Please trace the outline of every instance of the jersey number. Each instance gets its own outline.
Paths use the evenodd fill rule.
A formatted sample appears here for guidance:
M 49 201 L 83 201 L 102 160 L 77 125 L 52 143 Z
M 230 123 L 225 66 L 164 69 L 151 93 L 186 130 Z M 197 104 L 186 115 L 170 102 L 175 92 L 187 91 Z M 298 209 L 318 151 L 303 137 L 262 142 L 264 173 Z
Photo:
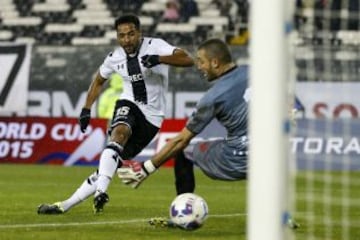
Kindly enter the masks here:
M 120 115 L 125 116 L 123 115 L 128 115 L 130 110 L 130 107 L 124 106 L 122 107 L 118 109 L 117 108 L 117 112 L 116 115 Z

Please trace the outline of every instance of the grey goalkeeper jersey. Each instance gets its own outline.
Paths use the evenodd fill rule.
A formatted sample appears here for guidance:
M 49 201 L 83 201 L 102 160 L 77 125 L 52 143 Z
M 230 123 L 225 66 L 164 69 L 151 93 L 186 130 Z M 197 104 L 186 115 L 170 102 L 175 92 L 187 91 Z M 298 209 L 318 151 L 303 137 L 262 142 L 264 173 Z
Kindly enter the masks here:
M 237 155 L 245 155 L 244 151 L 247 151 L 247 138 L 248 102 L 250 98 L 250 90 L 248 87 L 248 66 L 240 66 L 232 69 L 222 75 L 219 79 L 215 80 L 213 85 L 205 94 L 198 103 L 196 109 L 188 121 L 186 126 L 192 133 L 199 134 L 215 117 L 227 130 L 226 148 L 224 153 L 232 156 Z

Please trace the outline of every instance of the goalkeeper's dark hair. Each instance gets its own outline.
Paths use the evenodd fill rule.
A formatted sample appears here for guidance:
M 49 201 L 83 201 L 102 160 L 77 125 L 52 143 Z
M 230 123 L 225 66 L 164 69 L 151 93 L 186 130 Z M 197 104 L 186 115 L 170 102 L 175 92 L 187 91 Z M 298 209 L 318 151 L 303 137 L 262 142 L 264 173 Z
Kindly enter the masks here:
M 213 39 L 209 39 L 203 42 L 199 45 L 198 50 L 204 49 L 208 58 L 216 58 L 220 60 L 220 62 L 224 64 L 232 62 L 232 58 L 231 53 L 226 43 L 220 39 L 214 38 Z
M 115 24 L 114 25 L 115 29 L 117 29 L 118 25 L 128 23 L 132 23 L 134 24 L 136 29 L 139 30 L 140 30 L 140 21 L 138 17 L 136 15 L 132 14 L 127 14 L 119 17 L 115 20 Z

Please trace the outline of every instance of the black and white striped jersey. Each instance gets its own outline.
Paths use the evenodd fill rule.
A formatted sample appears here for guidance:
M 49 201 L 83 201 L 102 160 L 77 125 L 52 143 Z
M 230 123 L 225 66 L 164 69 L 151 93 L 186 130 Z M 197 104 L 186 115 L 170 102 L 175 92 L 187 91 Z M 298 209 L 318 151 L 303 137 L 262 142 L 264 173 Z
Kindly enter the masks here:
M 99 70 L 101 77 L 108 79 L 112 73 L 116 72 L 122 76 L 124 80 L 123 92 L 121 94 L 120 98 L 129 100 L 137 104 L 146 117 L 149 122 L 158 127 L 160 127 L 165 115 L 166 103 L 165 95 L 166 95 L 168 88 L 168 83 L 169 65 L 164 64 L 160 64 L 151 68 L 145 68 L 141 63 L 141 57 L 145 55 L 171 55 L 176 48 L 160 38 L 150 38 L 144 37 L 137 55 L 132 56 L 127 55 L 122 47 L 117 48 L 106 57 Z

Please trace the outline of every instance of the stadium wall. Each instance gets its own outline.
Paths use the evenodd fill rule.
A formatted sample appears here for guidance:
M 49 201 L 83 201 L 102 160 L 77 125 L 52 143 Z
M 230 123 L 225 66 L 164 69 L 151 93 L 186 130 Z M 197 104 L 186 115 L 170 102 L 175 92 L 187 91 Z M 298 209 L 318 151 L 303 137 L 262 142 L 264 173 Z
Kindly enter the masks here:
M 1 117 L 0 122 L 0 163 L 35 164 L 53 164 L 69 166 L 74 165 L 86 165 L 97 166 L 103 145 L 98 143 L 105 143 L 107 121 L 103 119 L 93 119 L 86 134 L 81 133 L 76 118 L 21 118 Z M 310 119 L 299 119 L 297 123 L 296 134 L 289 139 L 291 151 L 297 157 L 297 165 L 299 170 L 310 169 L 323 169 L 330 166 L 334 170 L 342 170 L 344 166 L 350 170 L 360 170 L 360 120 L 336 119 L 332 120 Z M 186 119 L 166 119 L 157 137 L 134 159 L 141 161 L 148 159 L 164 145 L 168 139 L 173 137 L 184 127 Z M 221 138 L 227 135 L 224 129 L 217 121 L 213 121 L 202 133 L 195 138 L 193 142 L 209 139 Z M 172 166 L 171 160 L 166 166 Z M 326 128 L 329 134 L 324 134 Z M 347 135 L 342 134 L 346 129 Z
M 14 70 L 21 77 L 13 79 L 20 82 L 20 86 L 28 86 L 28 94 L 16 94 L 17 99 L 27 98 L 26 110 L 0 112 L 0 163 L 31 163 L 42 164 L 46 163 L 70 165 L 96 165 L 101 147 L 98 142 L 105 141 L 106 125 L 106 120 L 96 119 L 96 111 L 92 111 L 94 120 L 93 127 L 85 137 L 80 134 L 77 123 L 77 118 L 85 98 L 87 88 L 92 78 L 93 72 L 101 63 L 104 57 L 112 48 L 108 46 L 86 47 L 65 47 L 26 46 L 32 50 L 31 61 L 24 61 Z M 323 159 L 331 159 L 331 166 L 336 169 L 340 167 L 340 161 L 347 161 L 349 169 L 358 169 L 360 164 L 359 123 L 360 106 L 357 95 L 360 90 L 360 83 L 355 81 L 344 82 L 338 81 L 331 82 L 313 81 L 306 81 L 296 82 L 296 95 L 303 109 L 298 115 L 298 123 L 295 136 L 290 141 L 293 153 L 297 156 L 299 169 L 321 169 L 325 163 Z M 209 86 L 195 68 L 184 70 L 180 68 L 172 68 L 167 97 L 168 105 L 166 116 L 169 120 L 165 121 L 159 137 L 153 142 L 138 156 L 138 160 L 144 160 L 148 158 L 163 145 L 165 141 L 183 127 L 185 120 L 171 120 L 175 119 L 186 119 L 191 113 L 195 107 L 197 102 Z M 19 90 L 18 86 L 12 84 L 10 90 L 4 88 L 16 58 L 9 55 L 7 49 L 0 51 L 0 60 L 3 66 L 0 84 L 0 92 Z M 215 123 L 197 139 L 226 136 L 224 129 Z M 84 156 L 79 153 L 82 145 L 90 144 L 91 135 L 97 133 L 97 140 L 97 152 Z M 232 50 L 238 64 L 247 64 L 247 48 L 235 46 Z M 339 133 L 339 129 L 344 129 L 345 125 L 348 132 L 345 137 Z M 176 126 L 171 132 L 168 126 Z M 28 71 L 29 77 L 23 75 Z M 28 57 L 30 51 L 26 51 Z

